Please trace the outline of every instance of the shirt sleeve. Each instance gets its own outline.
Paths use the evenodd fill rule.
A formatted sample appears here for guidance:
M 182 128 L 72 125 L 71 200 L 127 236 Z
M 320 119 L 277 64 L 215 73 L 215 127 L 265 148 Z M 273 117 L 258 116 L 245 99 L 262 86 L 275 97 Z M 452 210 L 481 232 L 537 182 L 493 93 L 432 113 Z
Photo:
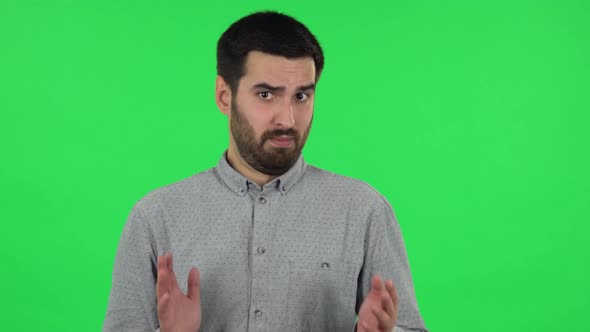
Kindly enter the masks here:
M 355 309 L 357 314 L 363 301 L 370 290 L 370 282 L 373 275 L 377 274 L 385 280 L 392 279 L 396 288 L 398 296 L 398 312 L 397 323 L 394 332 L 409 331 L 427 331 L 418 308 L 405 247 L 399 225 L 389 202 L 383 196 L 370 214 L 365 235 L 364 244 L 365 253 L 363 265 L 359 275 L 357 290 L 357 301 Z
M 103 331 L 156 331 L 159 327 L 155 290 L 157 271 L 157 258 L 153 236 L 146 219 L 143 215 L 137 203 L 132 210 L 127 220 L 122 233 L 116 255 L 112 278 L 112 284 Z

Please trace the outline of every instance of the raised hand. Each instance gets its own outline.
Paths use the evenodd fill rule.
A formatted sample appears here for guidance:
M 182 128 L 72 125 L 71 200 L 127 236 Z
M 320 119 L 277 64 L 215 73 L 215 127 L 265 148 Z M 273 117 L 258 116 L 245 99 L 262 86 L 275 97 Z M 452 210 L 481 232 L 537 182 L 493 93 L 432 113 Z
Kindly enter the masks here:
M 371 290 L 363 302 L 359 310 L 357 328 L 357 332 L 383 332 L 381 331 L 391 332 L 396 324 L 397 318 L 397 310 L 398 304 L 397 293 L 392 280 L 388 280 L 384 283 L 380 276 L 376 275 L 371 278 Z
M 158 257 L 157 272 L 156 294 L 157 298 L 157 309 L 161 332 L 197 332 L 201 324 L 200 280 L 200 275 L 198 270 L 195 266 L 189 271 L 187 294 L 185 295 L 178 285 L 176 277 L 173 268 L 173 260 L 171 252 Z

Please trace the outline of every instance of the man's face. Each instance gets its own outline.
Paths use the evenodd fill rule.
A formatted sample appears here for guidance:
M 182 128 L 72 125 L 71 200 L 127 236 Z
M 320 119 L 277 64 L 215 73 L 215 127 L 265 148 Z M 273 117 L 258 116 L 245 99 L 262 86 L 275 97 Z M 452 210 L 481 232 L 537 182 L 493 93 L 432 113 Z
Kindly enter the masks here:
M 248 55 L 245 66 L 245 75 L 240 79 L 237 93 L 231 100 L 230 130 L 238 151 L 244 160 L 257 171 L 271 175 L 280 175 L 286 172 L 299 158 L 309 133 L 313 116 L 313 108 L 315 85 L 315 66 L 312 57 L 289 59 L 252 50 Z

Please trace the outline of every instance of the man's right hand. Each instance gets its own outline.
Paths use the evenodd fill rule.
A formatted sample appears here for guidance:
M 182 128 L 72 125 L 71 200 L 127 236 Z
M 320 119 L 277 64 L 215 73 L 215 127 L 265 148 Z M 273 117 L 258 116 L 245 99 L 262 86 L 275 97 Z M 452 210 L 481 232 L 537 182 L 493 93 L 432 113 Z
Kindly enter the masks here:
M 182 291 L 178 285 L 176 277 L 173 268 L 173 260 L 171 252 L 158 257 L 156 290 L 157 300 L 157 309 L 161 332 L 196 332 L 200 329 L 201 321 L 200 282 L 200 274 L 196 267 L 191 268 L 188 278 L 188 287 L 186 296 Z

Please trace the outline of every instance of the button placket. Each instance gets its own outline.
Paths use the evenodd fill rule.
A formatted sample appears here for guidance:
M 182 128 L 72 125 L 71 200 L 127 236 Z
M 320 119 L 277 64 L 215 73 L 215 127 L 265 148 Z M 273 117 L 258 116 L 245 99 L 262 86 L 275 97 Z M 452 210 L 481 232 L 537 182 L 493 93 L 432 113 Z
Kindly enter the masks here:
M 269 282 L 271 282 L 268 275 L 269 266 L 271 257 L 270 257 L 265 245 L 270 243 L 271 211 L 270 212 L 271 200 L 270 194 L 263 189 L 262 191 L 257 190 L 253 191 L 258 195 L 253 195 L 253 219 L 252 224 L 254 228 L 253 231 L 251 255 L 253 256 L 251 268 L 252 273 L 251 296 L 251 318 L 257 322 L 252 321 L 251 323 L 258 324 L 271 317 L 263 317 L 263 311 L 260 305 L 266 302 L 270 295 L 269 290 Z M 268 315 L 272 315 L 269 311 Z

